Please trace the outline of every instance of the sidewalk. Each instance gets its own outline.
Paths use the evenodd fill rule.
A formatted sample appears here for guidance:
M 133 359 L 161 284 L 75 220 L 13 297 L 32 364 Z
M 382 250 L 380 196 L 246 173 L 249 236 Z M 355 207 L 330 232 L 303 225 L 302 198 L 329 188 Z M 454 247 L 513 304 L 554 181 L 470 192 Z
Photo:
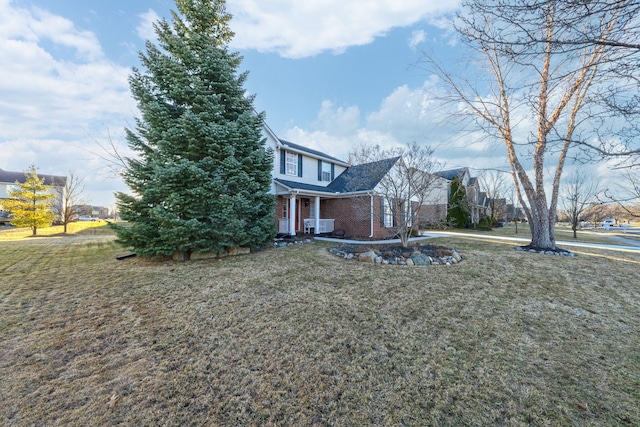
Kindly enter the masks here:
M 442 231 L 427 231 L 422 233 L 420 237 L 410 238 L 410 242 L 425 240 L 440 237 L 457 237 L 477 239 L 505 241 L 526 244 L 530 242 L 530 238 L 522 238 L 495 236 L 480 234 L 455 233 Z M 640 253 L 640 243 L 617 236 L 607 236 L 607 237 L 620 239 L 631 246 L 624 246 L 577 242 L 561 241 L 556 242 L 559 247 L 566 246 L 588 248 L 602 249 L 626 252 L 636 252 Z M 321 237 L 314 237 L 315 240 L 333 242 L 347 244 L 393 244 L 400 243 L 400 239 L 396 239 L 369 241 L 341 239 Z

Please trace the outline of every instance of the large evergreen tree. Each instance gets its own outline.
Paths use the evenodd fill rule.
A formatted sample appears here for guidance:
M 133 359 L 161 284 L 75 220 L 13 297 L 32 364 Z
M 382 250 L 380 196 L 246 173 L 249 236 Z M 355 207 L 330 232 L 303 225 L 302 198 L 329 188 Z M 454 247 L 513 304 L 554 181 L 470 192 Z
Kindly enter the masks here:
M 120 216 L 131 223 L 131 227 L 116 227 L 119 242 L 133 248 L 137 254 L 151 257 L 169 255 L 178 260 L 188 260 L 193 252 L 221 252 L 230 248 L 264 245 L 276 233 L 273 218 L 274 197 L 269 194 L 273 153 L 266 151 L 261 131 L 264 114 L 256 114 L 253 108 L 253 97 L 246 97 L 243 87 L 247 74 L 237 71 L 241 60 L 237 52 L 229 52 L 227 44 L 233 35 L 228 26 L 231 16 L 225 11 L 225 0 L 175 0 L 178 11 L 172 13 L 172 23 L 162 20 L 155 25 L 159 47 L 147 41 L 146 52 L 139 55 L 147 73 L 134 69 L 129 81 L 132 93 L 139 106 L 141 117 L 136 120 L 136 132 L 126 129 L 129 146 L 139 155 L 129 160 L 123 177 L 135 195 L 117 193 Z
M 468 225 L 470 217 L 468 199 L 467 201 L 466 190 L 459 177 L 455 177 L 451 182 L 450 187 L 450 195 L 449 208 L 447 214 L 447 222 L 452 226 L 458 228 L 464 228 Z
M 32 235 L 36 236 L 38 228 L 50 227 L 55 218 L 53 210 L 53 206 L 55 202 L 56 196 L 52 186 L 44 184 L 44 178 L 39 178 L 35 166 L 31 165 L 29 170 L 25 172 L 26 181 L 23 183 L 16 182 L 14 189 L 10 189 L 6 192 L 11 199 L 4 203 L 7 210 L 11 211 L 13 217 L 10 224 L 19 227 L 29 227 L 32 231 Z

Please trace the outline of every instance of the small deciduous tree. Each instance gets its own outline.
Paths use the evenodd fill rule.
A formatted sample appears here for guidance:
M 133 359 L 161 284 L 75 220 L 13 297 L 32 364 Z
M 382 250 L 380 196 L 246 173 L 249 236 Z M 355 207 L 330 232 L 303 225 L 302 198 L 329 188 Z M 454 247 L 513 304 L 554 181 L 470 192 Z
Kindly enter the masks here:
M 451 181 L 450 188 L 450 197 L 449 206 L 447 214 L 447 222 L 452 226 L 458 228 L 464 228 L 469 224 L 470 216 L 470 210 L 465 188 L 460 178 L 456 177 Z
M 13 217 L 10 224 L 20 227 L 29 227 L 32 231 L 32 235 L 36 236 L 38 228 L 50 227 L 55 218 L 55 214 L 53 208 L 55 202 L 56 196 L 55 192 L 52 186 L 44 184 L 44 178 L 39 178 L 35 166 L 31 165 L 28 171 L 25 171 L 26 179 L 24 183 L 15 182 L 16 188 L 7 190 L 7 194 L 11 199 L 4 203 L 5 207 L 12 213 Z
M 387 215 L 390 219 L 388 225 L 400 239 L 403 246 L 408 246 L 409 238 L 414 230 L 419 228 L 419 209 L 428 199 L 439 177 L 434 174 L 438 163 L 435 159 L 431 148 L 421 147 L 415 142 L 402 147 L 383 149 L 377 145 L 362 145 L 353 149 L 349 155 L 349 162 L 360 166 L 363 173 L 352 179 L 347 186 L 347 190 L 352 191 L 363 186 L 363 182 L 375 182 L 375 193 L 383 199 L 384 205 L 388 211 Z
M 79 177 L 72 171 L 70 171 L 66 181 L 63 186 L 56 187 L 60 203 L 54 204 L 54 211 L 62 222 L 64 228 L 63 232 L 67 234 L 68 223 L 72 221 L 80 214 L 78 211 L 78 206 L 82 203 L 81 196 L 84 190 L 84 178 Z
M 590 207 L 597 203 L 597 196 L 600 191 L 597 182 L 589 177 L 586 172 L 580 170 L 576 170 L 566 179 L 564 187 L 562 191 L 562 204 L 564 212 L 567 216 L 571 225 L 573 232 L 573 237 L 577 239 L 577 230 L 580 223 L 582 214 Z

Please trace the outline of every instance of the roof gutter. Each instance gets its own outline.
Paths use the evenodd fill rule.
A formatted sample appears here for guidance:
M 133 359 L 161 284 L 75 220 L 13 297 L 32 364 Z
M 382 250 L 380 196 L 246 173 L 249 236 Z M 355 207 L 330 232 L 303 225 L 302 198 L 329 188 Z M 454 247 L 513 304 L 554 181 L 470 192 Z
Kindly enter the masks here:
M 324 156 L 320 156 L 310 153 L 306 151 L 297 149 L 289 146 L 281 142 L 280 143 L 280 147 L 277 148 L 282 148 L 286 149 L 286 151 L 299 154 L 318 159 L 323 160 L 329 163 L 333 163 L 337 165 L 349 168 L 351 165 L 345 162 L 340 161 L 336 159 L 329 158 Z

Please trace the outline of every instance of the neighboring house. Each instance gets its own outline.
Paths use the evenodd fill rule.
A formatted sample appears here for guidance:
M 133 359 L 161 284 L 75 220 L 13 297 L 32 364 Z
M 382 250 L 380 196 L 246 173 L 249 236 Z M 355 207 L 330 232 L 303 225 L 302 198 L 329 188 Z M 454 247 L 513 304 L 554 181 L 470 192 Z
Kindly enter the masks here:
M 440 176 L 436 173 L 429 194 L 426 196 L 420 209 L 419 215 L 420 223 L 427 225 L 441 225 L 446 223 L 448 207 L 450 187 L 451 181 Z
M 7 191 L 8 190 L 16 185 L 16 182 L 22 184 L 27 180 L 24 172 L 19 172 L 7 171 L 0 169 L 0 210 L 4 210 L 2 201 L 9 198 Z M 58 198 L 56 203 L 61 203 L 62 199 L 62 189 L 66 182 L 66 176 L 37 174 L 39 178 L 44 180 L 45 185 L 53 186 L 53 191 L 57 194 Z
M 272 193 L 276 195 L 276 210 L 275 217 L 278 233 L 292 235 L 299 233 L 321 234 L 342 230 L 346 236 L 362 238 L 387 238 L 393 236 L 397 231 L 392 207 L 383 195 L 380 184 L 386 174 L 392 173 L 399 157 L 353 166 L 346 162 L 321 152 L 304 147 L 278 138 L 269 128 L 265 125 L 266 146 L 274 152 L 274 159 Z M 446 207 L 448 190 L 447 181 L 442 179 L 437 189 L 429 194 L 430 204 Z M 419 207 L 415 201 L 403 203 L 401 208 L 416 212 Z M 423 217 L 421 209 L 418 217 Z
M 469 168 L 468 167 L 454 169 L 436 172 L 437 175 L 449 181 L 449 183 L 456 177 L 460 178 L 462 184 L 465 188 L 469 205 L 470 222 L 474 224 L 477 224 L 482 216 L 486 216 L 488 213 L 488 200 L 485 193 L 480 191 L 480 186 L 477 178 L 471 176 Z
M 109 217 L 109 208 L 101 206 L 83 205 L 74 205 L 72 208 L 75 213 L 80 216 L 84 215 L 85 216 L 90 216 L 96 218 L 105 219 Z

